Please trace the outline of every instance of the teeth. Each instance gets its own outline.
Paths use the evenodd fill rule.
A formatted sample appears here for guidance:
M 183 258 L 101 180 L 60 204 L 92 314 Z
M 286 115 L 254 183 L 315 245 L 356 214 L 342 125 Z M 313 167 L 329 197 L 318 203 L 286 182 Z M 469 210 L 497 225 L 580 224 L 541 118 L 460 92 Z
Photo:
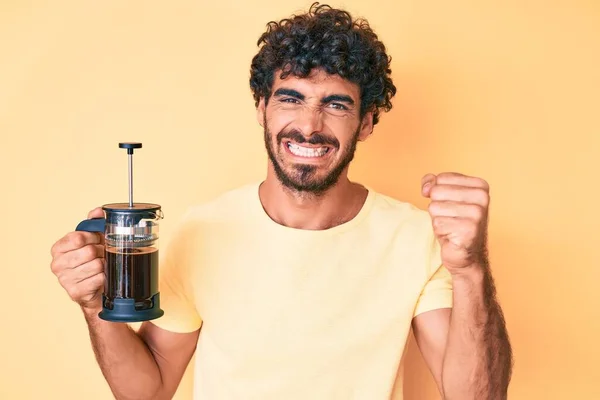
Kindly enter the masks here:
M 329 151 L 328 147 L 312 148 L 303 147 L 293 143 L 289 142 L 288 147 L 293 154 L 297 156 L 306 157 L 320 157 L 324 155 Z

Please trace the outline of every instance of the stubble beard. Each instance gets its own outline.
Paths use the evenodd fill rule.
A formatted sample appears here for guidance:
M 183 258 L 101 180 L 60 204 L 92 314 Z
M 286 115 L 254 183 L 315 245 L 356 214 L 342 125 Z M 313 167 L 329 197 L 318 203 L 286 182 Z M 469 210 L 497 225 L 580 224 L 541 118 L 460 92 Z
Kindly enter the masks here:
M 281 143 L 284 138 L 293 137 L 295 141 L 300 144 L 304 142 L 314 144 L 312 145 L 338 143 L 335 151 L 340 151 L 339 144 L 336 139 L 332 138 L 327 138 L 317 133 L 312 135 L 309 139 L 304 138 L 300 133 L 296 131 L 288 132 L 282 131 L 277 134 L 276 141 L 277 151 L 274 147 L 273 134 L 269 131 L 265 116 L 264 127 L 264 140 L 267 153 L 276 175 L 281 184 L 285 187 L 301 195 L 307 195 L 320 196 L 332 187 L 337 184 L 341 175 L 354 158 L 357 146 L 360 127 L 357 129 L 348 145 L 342 151 L 342 157 L 331 170 L 326 173 L 323 177 L 317 177 L 318 167 L 314 165 L 297 163 L 286 166 L 282 165 L 283 161 L 283 157 L 276 157 L 281 150 Z

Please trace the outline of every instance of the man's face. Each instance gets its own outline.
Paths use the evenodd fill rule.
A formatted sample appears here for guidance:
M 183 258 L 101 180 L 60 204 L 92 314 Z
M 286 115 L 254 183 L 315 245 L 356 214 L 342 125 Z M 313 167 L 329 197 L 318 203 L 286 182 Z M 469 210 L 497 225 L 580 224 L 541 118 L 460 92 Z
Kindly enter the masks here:
M 329 75 L 321 70 L 314 70 L 308 78 L 299 78 L 291 76 L 281 80 L 276 72 L 272 90 L 272 94 L 265 107 L 264 100 L 259 104 L 258 115 L 259 122 L 263 126 L 265 144 L 274 172 L 283 185 L 297 191 L 318 194 L 324 192 L 336 183 L 342 174 L 347 174 L 348 165 L 352 161 L 358 140 L 364 140 L 372 132 L 372 116 L 369 112 L 360 120 L 360 95 L 358 86 L 335 75 Z

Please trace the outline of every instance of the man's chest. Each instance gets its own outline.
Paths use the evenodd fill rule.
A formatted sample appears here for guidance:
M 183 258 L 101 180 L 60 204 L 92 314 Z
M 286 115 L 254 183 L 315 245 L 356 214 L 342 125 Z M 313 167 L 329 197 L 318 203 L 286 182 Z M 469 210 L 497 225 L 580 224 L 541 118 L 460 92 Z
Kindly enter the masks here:
M 418 276 L 423 259 L 420 250 L 407 246 L 403 247 L 389 241 L 373 239 L 367 242 L 358 238 L 340 238 L 329 240 L 303 240 L 289 241 L 284 238 L 243 235 L 231 238 L 228 246 L 208 241 L 196 255 L 193 282 L 196 304 L 204 322 L 203 329 L 223 352 L 245 359 L 263 358 L 267 355 L 283 359 L 335 355 L 358 349 L 393 330 L 405 330 L 410 323 L 414 306 L 421 289 Z

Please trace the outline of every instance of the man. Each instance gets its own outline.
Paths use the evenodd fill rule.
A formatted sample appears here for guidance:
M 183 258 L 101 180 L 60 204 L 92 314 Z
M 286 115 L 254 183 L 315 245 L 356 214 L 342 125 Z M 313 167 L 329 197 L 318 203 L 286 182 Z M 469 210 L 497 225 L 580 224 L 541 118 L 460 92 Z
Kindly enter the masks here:
M 252 61 L 250 83 L 256 101 L 258 122 L 263 126 L 269 167 L 264 181 L 233 190 L 208 203 L 190 208 L 170 240 L 161 267 L 161 303 L 165 316 L 142 324 L 138 334 L 125 325 L 98 319 L 104 274 L 102 238 L 97 234 L 72 231 L 52 246 L 52 269 L 71 298 L 81 305 L 99 365 L 117 399 L 171 399 L 195 350 L 195 399 L 390 399 L 402 384 L 402 358 L 410 328 L 444 399 L 505 399 L 511 372 L 512 354 L 501 310 L 496 301 L 486 251 L 486 231 L 489 189 L 484 180 L 455 173 L 426 174 L 421 183 L 422 194 L 431 199 L 428 213 L 350 181 L 347 174 L 358 141 L 367 140 L 395 93 L 385 48 L 365 21 L 354 21 L 347 12 L 313 4 L 309 13 L 271 24 L 258 42 L 263 46 Z M 102 216 L 97 208 L 88 217 Z

